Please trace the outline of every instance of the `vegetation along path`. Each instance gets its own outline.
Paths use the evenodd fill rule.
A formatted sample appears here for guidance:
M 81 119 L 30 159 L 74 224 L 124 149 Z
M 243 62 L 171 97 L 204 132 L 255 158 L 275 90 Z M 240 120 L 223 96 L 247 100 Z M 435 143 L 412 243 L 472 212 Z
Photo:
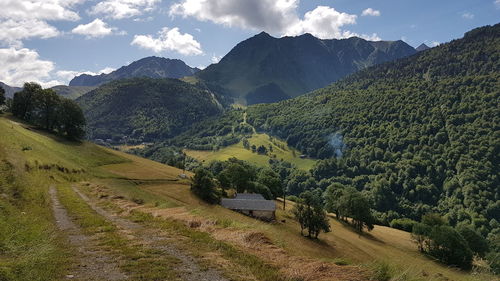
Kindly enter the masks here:
M 115 260 L 104 251 L 97 250 L 98 248 L 97 243 L 89 236 L 83 234 L 81 229 L 71 221 L 66 210 L 57 197 L 57 191 L 54 186 L 51 186 L 49 191 L 52 203 L 53 211 L 56 222 L 59 229 L 67 233 L 70 244 L 76 248 L 79 254 L 80 258 L 72 273 L 66 277 L 77 280 L 123 280 L 128 278 L 123 272 L 121 272 Z
M 219 272 L 213 269 L 200 268 L 195 259 L 191 256 L 184 253 L 167 240 L 169 239 L 156 231 L 146 228 L 139 224 L 123 218 L 109 212 L 98 206 L 84 194 L 78 190 L 76 186 L 72 185 L 72 189 L 97 213 L 110 221 L 120 229 L 126 232 L 135 239 L 141 240 L 142 244 L 163 252 L 168 255 L 179 259 L 181 263 L 178 267 L 180 270 L 181 278 L 185 280 L 191 281 L 224 281 L 229 280 L 222 276 Z

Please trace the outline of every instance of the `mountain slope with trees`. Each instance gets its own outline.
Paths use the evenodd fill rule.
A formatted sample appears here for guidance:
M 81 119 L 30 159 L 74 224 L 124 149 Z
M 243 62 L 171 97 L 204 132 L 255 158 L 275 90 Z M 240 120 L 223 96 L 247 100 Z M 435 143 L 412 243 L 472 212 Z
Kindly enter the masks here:
M 464 38 L 447 43 L 410 57 L 363 70 L 325 88 L 304 96 L 274 104 L 253 106 L 248 108 L 248 122 L 258 129 L 287 140 L 288 144 L 297 148 L 312 157 L 322 158 L 311 172 L 320 187 L 336 183 L 362 191 L 373 203 L 378 221 L 387 224 L 394 219 L 405 217 L 418 221 L 425 213 L 436 212 L 444 215 L 452 226 L 463 224 L 468 225 L 479 232 L 498 248 L 500 232 L 500 105 L 500 24 L 473 30 L 465 34 Z
M 15 93 L 20 91 L 23 89 L 20 87 L 12 87 L 2 82 L 0 82 L 0 87 L 2 87 L 3 88 L 5 92 L 5 96 L 8 98 L 12 98 L 14 94 Z
M 137 77 L 162 78 L 180 78 L 193 75 L 200 70 L 197 68 L 191 68 L 182 61 L 177 59 L 171 59 L 153 56 L 144 58 L 122 67 L 108 74 L 92 75 L 84 74 L 77 76 L 70 81 L 69 86 L 98 86 L 111 81 Z
M 325 86 L 358 70 L 377 64 L 414 54 L 416 50 L 402 41 L 380 41 L 374 42 L 355 37 L 344 39 L 321 40 L 309 34 L 293 37 L 275 38 L 263 32 L 238 44 L 218 63 L 209 66 L 195 75 L 208 84 L 214 84 L 223 88 L 230 94 L 234 96 L 237 102 L 250 104 L 279 101 L 287 98 L 294 97 Z
M 223 111 L 223 107 L 213 93 L 176 79 L 165 79 L 135 78 L 110 82 L 84 95 L 76 100 L 83 110 L 88 124 L 87 128 L 88 138 L 93 139 L 111 139 L 122 142 L 136 142 L 149 141 L 171 137 L 187 129 L 191 124 L 219 114 Z

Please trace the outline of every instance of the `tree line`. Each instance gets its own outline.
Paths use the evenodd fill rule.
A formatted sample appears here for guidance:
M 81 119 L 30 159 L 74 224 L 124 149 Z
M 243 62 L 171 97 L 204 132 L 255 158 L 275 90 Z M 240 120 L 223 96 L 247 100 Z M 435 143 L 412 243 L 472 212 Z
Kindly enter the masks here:
M 84 137 L 85 133 L 85 119 L 81 109 L 74 101 L 58 96 L 53 89 L 43 89 L 39 84 L 32 82 L 24 84 L 23 89 L 19 92 L 15 93 L 8 109 L 15 116 L 23 120 L 48 131 L 57 133 L 70 139 L 80 139 Z

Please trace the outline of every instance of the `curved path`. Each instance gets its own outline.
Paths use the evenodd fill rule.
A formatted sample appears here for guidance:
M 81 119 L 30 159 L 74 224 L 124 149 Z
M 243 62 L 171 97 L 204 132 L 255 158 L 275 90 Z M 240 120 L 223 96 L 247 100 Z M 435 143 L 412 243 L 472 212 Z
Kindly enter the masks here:
M 110 221 L 121 230 L 126 232 L 131 235 L 143 245 L 163 252 L 167 255 L 172 256 L 180 260 L 181 264 L 176 268 L 179 272 L 183 280 L 192 281 L 228 281 L 219 271 L 209 268 L 201 268 L 193 257 L 185 253 L 169 242 L 169 238 L 163 236 L 156 231 L 145 227 L 139 224 L 118 216 L 103 209 L 79 190 L 75 185 L 72 185 L 72 189 L 95 211 L 100 215 Z

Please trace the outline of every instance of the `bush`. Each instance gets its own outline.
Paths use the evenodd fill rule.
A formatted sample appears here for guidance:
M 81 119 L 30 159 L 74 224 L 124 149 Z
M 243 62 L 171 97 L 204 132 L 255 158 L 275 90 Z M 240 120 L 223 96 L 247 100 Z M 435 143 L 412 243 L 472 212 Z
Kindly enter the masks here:
M 447 264 L 457 266 L 463 269 L 470 269 L 472 265 L 473 254 L 464 238 L 454 228 L 447 226 L 435 226 L 432 230 L 429 236 L 430 242 L 429 248 L 428 250 L 429 254 Z
M 215 204 L 220 202 L 221 194 L 220 190 L 217 187 L 214 180 L 211 172 L 204 168 L 199 168 L 195 170 L 195 175 L 192 182 L 191 186 L 191 190 L 199 197 L 203 200 L 211 204 Z
M 413 227 L 417 222 L 413 220 L 406 218 L 402 218 L 404 219 L 395 219 L 390 222 L 390 226 L 393 228 L 394 228 L 410 232 L 413 230 Z
M 488 245 L 487 240 L 469 226 L 459 226 L 457 229 L 461 236 L 464 238 L 468 245 L 471 250 L 476 254 L 481 257 L 484 257 L 488 251 Z

